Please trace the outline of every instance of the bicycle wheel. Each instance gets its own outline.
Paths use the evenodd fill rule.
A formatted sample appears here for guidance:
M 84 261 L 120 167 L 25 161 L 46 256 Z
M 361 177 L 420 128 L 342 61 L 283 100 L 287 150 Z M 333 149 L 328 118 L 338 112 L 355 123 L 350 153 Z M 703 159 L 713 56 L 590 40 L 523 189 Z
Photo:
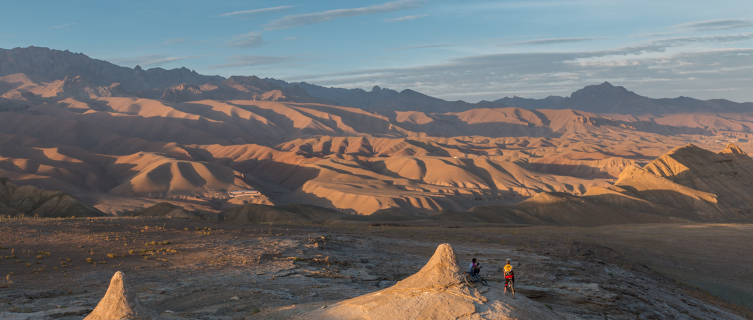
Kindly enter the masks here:
M 488 282 L 482 277 L 482 276 L 478 275 L 476 276 L 478 281 L 482 284 L 486 286 L 489 286 Z
M 510 287 L 513 299 L 515 299 L 515 295 L 514 282 L 511 282 L 510 285 Z
M 475 287 L 475 284 L 471 276 L 466 274 L 466 276 L 464 278 L 467 285 L 471 287 Z

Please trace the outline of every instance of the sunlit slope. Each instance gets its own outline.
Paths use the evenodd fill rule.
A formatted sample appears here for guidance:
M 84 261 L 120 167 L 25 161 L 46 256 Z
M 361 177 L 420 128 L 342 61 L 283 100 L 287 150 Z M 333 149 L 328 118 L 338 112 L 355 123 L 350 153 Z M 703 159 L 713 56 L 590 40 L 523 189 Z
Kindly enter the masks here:
M 189 197 L 206 196 L 213 191 L 226 190 L 239 190 L 252 189 L 244 180 L 242 174 L 222 165 L 200 162 L 175 160 L 158 154 L 140 153 L 129 156 L 121 157 L 109 166 L 111 175 L 123 183 L 107 192 L 116 194 L 136 196 L 163 197 L 176 197 L 185 196 Z
M 626 188 L 612 185 L 628 167 L 645 165 L 675 148 L 690 143 L 710 149 L 721 142 L 738 142 L 741 150 L 752 150 L 745 127 L 748 116 L 730 114 L 707 116 L 725 119 L 714 122 L 696 117 L 694 126 L 683 126 L 684 122 L 654 122 L 650 116 L 615 119 L 575 110 L 527 110 L 516 108 L 480 108 L 459 112 L 373 111 L 316 103 L 246 100 L 206 100 L 178 102 L 123 96 L 77 79 L 46 83 L 21 75 L 3 77 L 4 100 L 13 101 L 13 107 L 0 114 L 0 173 L 25 184 L 71 192 L 177 199 L 220 196 L 228 190 L 259 189 L 266 198 L 222 202 L 223 207 L 243 203 L 307 203 L 365 214 L 395 207 L 414 213 L 430 214 L 442 209 L 462 212 L 477 205 L 512 204 L 546 192 L 576 195 L 591 194 L 648 210 L 659 204 Z M 682 198 L 663 207 L 681 210 L 695 207 Z M 714 135 L 717 127 L 737 134 Z M 672 216 L 687 218 L 685 214 L 673 211 Z
M 631 166 L 623 171 L 614 185 L 593 187 L 582 197 L 566 194 L 544 192 L 513 206 L 480 206 L 466 212 L 487 222 L 498 222 L 564 225 L 593 225 L 680 221 L 734 221 L 749 220 L 753 218 L 753 186 L 752 179 L 753 160 L 735 145 L 731 144 L 721 152 L 716 153 L 691 145 L 676 148 L 643 167 Z
M 362 213 L 370 214 L 377 210 L 392 207 L 399 207 L 415 213 L 428 213 L 439 210 L 463 210 L 484 201 L 492 201 L 528 197 L 544 191 L 559 192 L 567 192 L 578 194 L 595 185 L 608 185 L 603 181 L 590 181 L 571 177 L 557 176 L 531 172 L 513 163 L 507 162 L 495 162 L 485 158 L 465 159 L 428 157 L 391 157 L 381 161 L 375 161 L 367 164 L 353 160 L 331 159 L 323 160 L 307 165 L 319 173 L 295 192 L 295 197 L 318 205 L 349 209 Z

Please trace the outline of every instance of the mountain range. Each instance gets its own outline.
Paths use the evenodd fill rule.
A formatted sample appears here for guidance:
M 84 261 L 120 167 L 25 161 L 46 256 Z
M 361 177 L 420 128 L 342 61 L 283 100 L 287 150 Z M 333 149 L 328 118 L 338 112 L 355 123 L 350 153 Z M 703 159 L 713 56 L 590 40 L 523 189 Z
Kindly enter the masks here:
M 587 112 L 563 107 L 584 100 L 583 108 L 612 103 L 622 108 L 652 100 L 608 84 L 587 87 L 566 98 L 546 98 L 542 103 L 557 102 L 546 108 L 530 110 L 497 102 L 449 102 L 412 91 L 341 89 L 248 76 L 208 77 L 180 70 L 125 68 L 74 53 L 34 47 L 0 51 L 0 174 L 18 185 L 61 190 L 108 214 L 131 213 L 164 201 L 187 210 L 217 211 L 243 205 L 275 205 L 300 204 L 365 215 L 400 209 L 410 215 L 443 214 L 446 219 L 543 224 L 586 224 L 579 216 L 569 220 L 555 215 L 568 203 L 572 213 L 614 211 L 621 216 L 598 218 L 598 224 L 635 221 L 627 216 L 645 217 L 641 221 L 745 219 L 750 200 L 735 192 L 750 187 L 733 181 L 751 166 L 745 153 L 753 151 L 753 114 L 742 104 L 717 104 L 727 113 L 695 112 L 631 114 Z M 228 191 L 260 191 L 258 195 L 230 197 Z M 717 150 L 733 142 L 720 156 L 704 150 Z M 674 192 L 655 192 L 669 186 Z
M 664 114 L 690 112 L 738 113 L 753 111 L 753 103 L 738 103 L 723 99 L 701 100 L 686 97 L 654 99 L 641 96 L 621 86 L 614 86 L 607 82 L 577 90 L 568 97 L 550 96 L 543 99 L 533 99 L 517 97 L 472 103 L 439 99 L 408 89 L 399 92 L 394 90 L 375 86 L 369 91 L 358 89 L 329 88 L 303 82 L 290 83 L 272 78 L 244 77 L 235 76 L 228 79 L 220 76 L 204 76 L 186 68 L 167 70 L 160 68 L 143 69 L 138 66 L 132 69 L 89 57 L 83 54 L 37 47 L 0 49 L 0 76 L 22 73 L 34 81 L 51 82 L 68 78 L 80 77 L 94 86 L 110 87 L 117 83 L 123 90 L 120 94 L 144 98 L 159 99 L 175 102 L 197 101 L 206 99 L 219 100 L 247 99 L 258 100 L 275 100 L 297 102 L 317 102 L 358 108 L 382 113 L 394 111 L 455 112 L 479 108 L 513 107 L 530 110 L 541 109 L 571 109 L 603 114 L 649 115 L 658 116 Z

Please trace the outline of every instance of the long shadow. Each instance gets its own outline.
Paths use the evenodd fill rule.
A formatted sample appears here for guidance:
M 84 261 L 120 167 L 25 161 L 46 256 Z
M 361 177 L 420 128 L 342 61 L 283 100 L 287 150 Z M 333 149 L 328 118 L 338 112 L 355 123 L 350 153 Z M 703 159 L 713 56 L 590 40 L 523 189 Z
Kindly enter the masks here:
M 614 179 L 618 176 L 611 175 L 607 172 L 601 171 L 599 167 L 584 165 L 557 164 L 547 163 L 529 163 L 517 163 L 522 167 L 528 170 L 549 174 L 565 176 L 587 179 Z

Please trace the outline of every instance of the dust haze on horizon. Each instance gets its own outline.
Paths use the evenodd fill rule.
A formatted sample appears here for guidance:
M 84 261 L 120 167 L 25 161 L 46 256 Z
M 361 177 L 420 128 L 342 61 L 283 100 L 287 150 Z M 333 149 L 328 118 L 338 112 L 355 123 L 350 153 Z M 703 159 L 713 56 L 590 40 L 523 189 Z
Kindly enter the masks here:
M 185 66 L 202 74 L 259 76 L 336 87 L 369 89 L 375 85 L 400 91 L 408 88 L 439 98 L 472 102 L 515 96 L 541 98 L 551 95 L 567 96 L 578 88 L 607 81 L 653 98 L 688 96 L 700 99 L 723 98 L 738 102 L 753 101 L 749 71 L 753 63 L 753 4 L 748 1 L 630 1 L 519 1 L 385 0 L 349 2 L 345 1 L 291 2 L 249 1 L 245 2 L 175 1 L 150 2 L 146 1 L 112 2 L 83 1 L 72 4 L 46 1 L 32 3 L 16 2 L 5 4 L 5 11 L 17 13 L 0 21 L 0 48 L 39 46 L 79 52 L 123 66 L 175 68 Z

